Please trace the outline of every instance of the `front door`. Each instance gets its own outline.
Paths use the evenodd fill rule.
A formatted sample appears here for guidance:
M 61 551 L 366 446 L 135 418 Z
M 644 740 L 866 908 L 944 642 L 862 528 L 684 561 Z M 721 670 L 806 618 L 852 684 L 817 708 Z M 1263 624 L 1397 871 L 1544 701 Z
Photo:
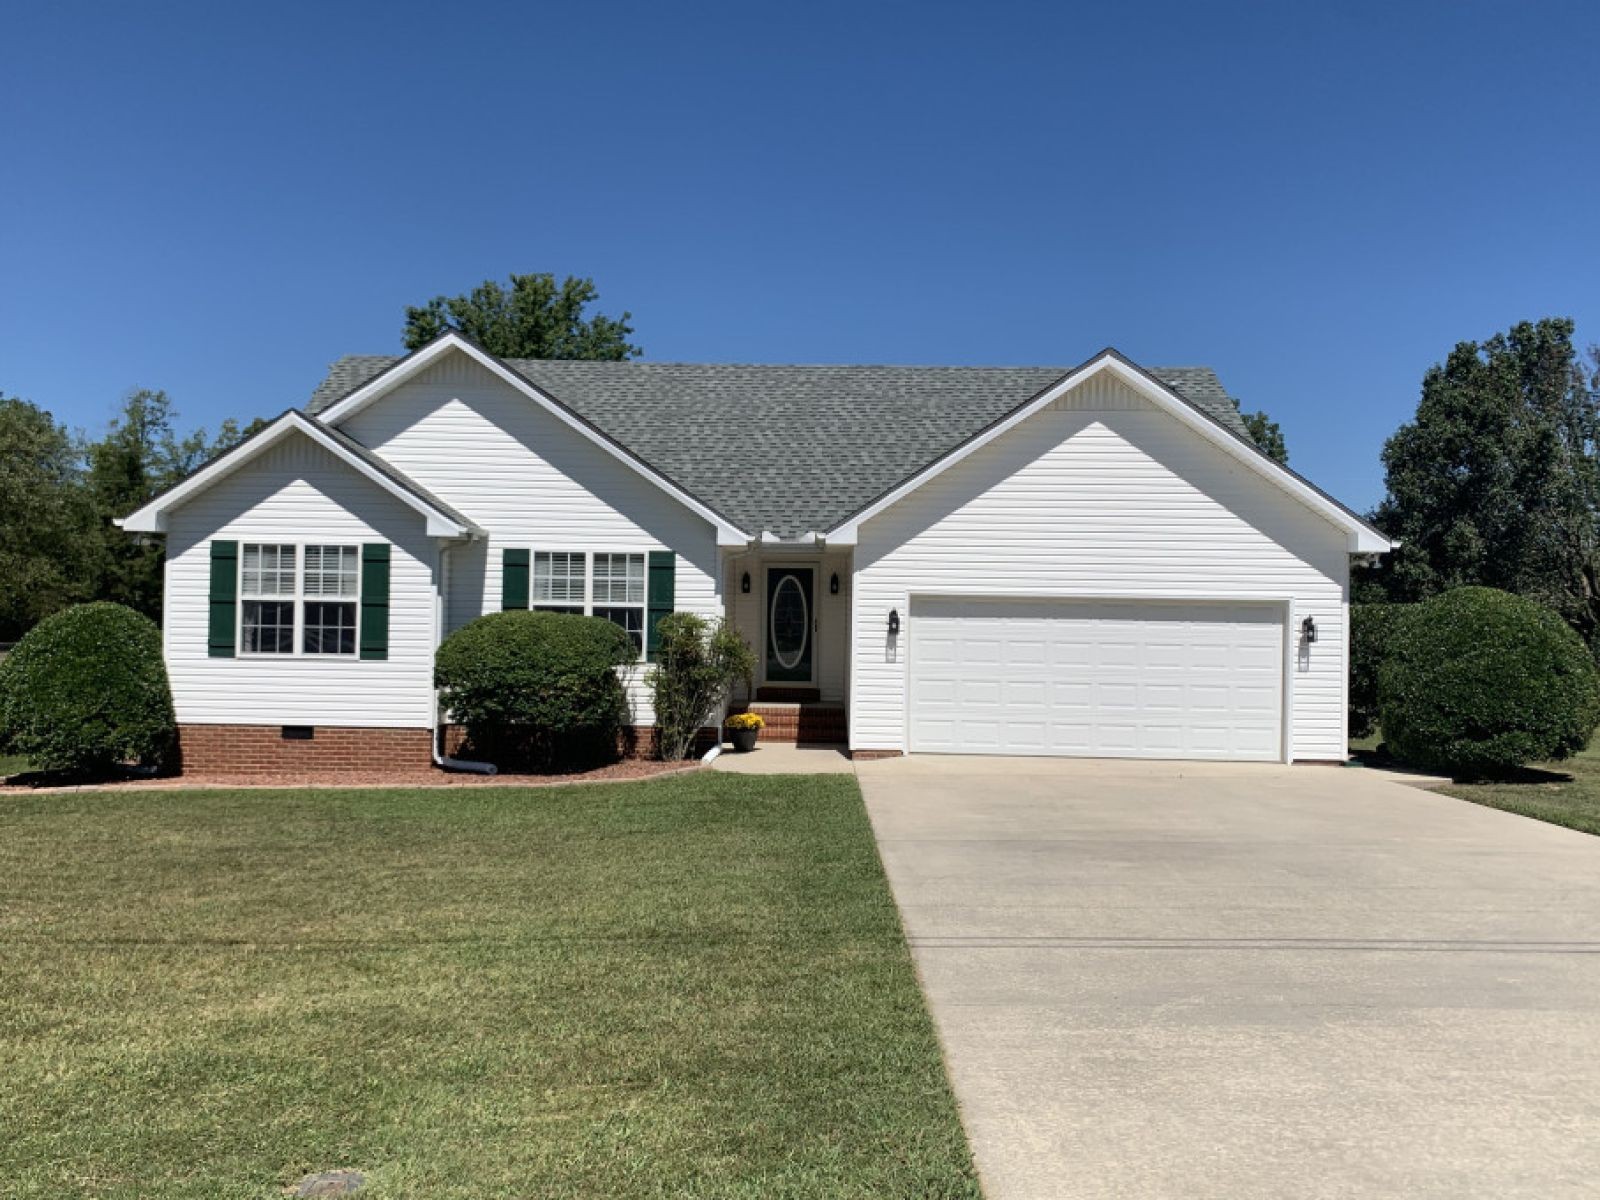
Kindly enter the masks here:
M 814 614 L 813 569 L 809 567 L 772 567 L 767 570 L 766 657 L 766 679 L 770 682 L 812 683 Z

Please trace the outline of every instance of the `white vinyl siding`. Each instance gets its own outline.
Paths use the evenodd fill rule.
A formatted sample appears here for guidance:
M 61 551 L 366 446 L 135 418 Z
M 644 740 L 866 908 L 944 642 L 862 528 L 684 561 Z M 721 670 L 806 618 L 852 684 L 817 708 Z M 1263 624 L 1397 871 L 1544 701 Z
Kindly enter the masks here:
M 427 728 L 432 714 L 431 676 L 435 613 L 433 578 L 436 549 L 419 514 L 304 436 L 294 435 L 174 510 L 169 522 L 164 635 L 177 717 L 183 723 Z M 299 576 L 277 571 L 270 580 L 245 578 L 246 546 L 295 545 L 297 573 L 304 566 L 307 546 L 353 547 L 380 542 L 391 544 L 389 655 L 382 661 L 362 660 L 356 655 L 302 653 L 211 658 L 207 651 L 210 543 L 217 539 L 238 541 L 241 555 L 241 611 L 253 587 L 285 585 L 284 601 L 301 605 Z M 335 567 L 320 555 L 314 585 L 345 589 L 346 566 L 341 551 Z
M 908 737 L 909 648 L 918 635 L 912 596 L 1025 597 L 1268 601 L 1289 606 L 1293 637 L 1286 662 L 1291 755 L 1305 759 L 1344 758 L 1348 554 L 1344 532 L 1138 396 L 1118 394 L 1088 409 L 1065 405 L 1042 411 L 862 525 L 856 550 L 855 609 L 853 614 L 851 744 L 862 749 L 906 749 Z M 1302 645 L 1297 628 L 1305 616 L 1315 617 L 1319 637 L 1313 646 Z M 890 610 L 899 612 L 902 632 L 892 640 L 886 630 Z
M 448 629 L 500 608 L 502 550 L 509 547 L 644 553 L 666 549 L 676 553 L 675 608 L 711 617 L 721 616 L 722 601 L 715 527 L 463 355 L 450 355 L 348 419 L 342 428 L 484 529 L 489 538 L 457 546 L 450 554 Z M 628 691 L 637 725 L 653 721 L 643 663 L 628 671 Z

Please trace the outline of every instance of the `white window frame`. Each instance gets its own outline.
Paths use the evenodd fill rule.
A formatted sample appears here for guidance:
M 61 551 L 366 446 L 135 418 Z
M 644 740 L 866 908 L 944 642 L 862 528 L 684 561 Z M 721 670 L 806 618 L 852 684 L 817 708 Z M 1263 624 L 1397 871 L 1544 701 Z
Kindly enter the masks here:
M 331 539 L 295 539 L 263 537 L 253 540 L 239 539 L 236 629 L 237 657 L 271 661 L 296 660 L 338 662 L 360 662 L 360 637 L 362 578 L 362 543 Z M 308 652 L 304 650 L 305 606 L 307 602 L 353 604 L 355 611 L 355 627 L 352 650 L 348 652 Z M 308 547 L 354 548 L 356 554 L 355 593 L 351 596 L 329 596 L 325 594 L 308 594 L 305 589 L 306 551 Z M 291 547 L 295 553 L 294 589 L 290 592 L 276 595 L 247 594 L 244 587 L 245 550 L 251 547 Z M 292 609 L 292 627 L 291 650 L 287 653 L 246 650 L 244 613 L 246 601 L 265 602 L 288 602 Z
M 581 615 L 597 616 L 597 609 L 637 609 L 640 614 L 640 641 L 638 649 L 641 657 L 645 654 L 648 637 L 649 551 L 640 549 L 580 548 L 557 546 L 529 547 L 529 591 L 528 606 L 530 611 L 555 611 L 581 608 Z M 581 556 L 583 564 L 582 575 L 584 594 L 582 603 L 542 602 L 537 595 L 537 563 L 539 554 L 571 554 Z M 598 555 L 633 557 L 640 559 L 642 571 L 641 599 L 637 602 L 597 601 L 595 589 L 595 560 Z

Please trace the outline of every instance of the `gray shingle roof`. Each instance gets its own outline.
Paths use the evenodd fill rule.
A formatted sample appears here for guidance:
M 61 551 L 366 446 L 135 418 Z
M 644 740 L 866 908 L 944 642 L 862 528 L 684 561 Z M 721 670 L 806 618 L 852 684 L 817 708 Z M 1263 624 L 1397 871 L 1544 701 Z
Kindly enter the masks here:
M 788 366 L 509 359 L 507 364 L 690 493 L 753 535 L 768 530 L 788 539 L 835 525 L 1063 377 L 1071 367 Z M 1146 368 L 1196 408 L 1248 442 L 1236 405 L 1209 367 Z M 348 356 L 333 364 L 306 408 L 317 414 L 400 360 L 391 356 Z

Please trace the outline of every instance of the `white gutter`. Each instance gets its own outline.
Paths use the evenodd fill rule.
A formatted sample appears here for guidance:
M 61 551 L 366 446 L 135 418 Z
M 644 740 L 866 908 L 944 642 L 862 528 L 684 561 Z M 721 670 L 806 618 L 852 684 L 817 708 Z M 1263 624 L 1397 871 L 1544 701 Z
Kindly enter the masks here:
M 432 760 L 435 766 L 445 770 L 495 776 L 499 771 L 494 764 L 479 761 L 458 759 L 444 755 L 442 751 L 443 726 L 440 719 L 439 694 L 437 687 L 432 687 L 431 718 L 432 735 L 430 740 Z M 436 595 L 436 613 L 434 647 L 435 655 L 443 639 L 445 616 L 448 607 L 449 565 L 450 544 L 442 544 L 439 553 L 439 585 Z

